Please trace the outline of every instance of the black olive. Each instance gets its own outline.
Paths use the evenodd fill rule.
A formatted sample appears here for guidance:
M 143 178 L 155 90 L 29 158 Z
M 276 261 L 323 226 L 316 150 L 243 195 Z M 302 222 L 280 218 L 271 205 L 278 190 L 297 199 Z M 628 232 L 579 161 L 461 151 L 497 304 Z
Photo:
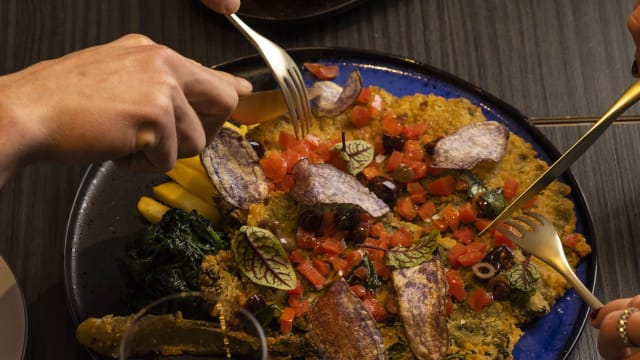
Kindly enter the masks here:
M 499 300 L 505 300 L 509 298 L 510 291 L 511 287 L 509 281 L 504 274 L 498 274 L 490 279 L 487 285 L 488 289 L 493 295 L 494 299 Z
M 514 256 L 512 250 L 506 246 L 502 245 L 493 249 L 484 257 L 483 262 L 486 262 L 492 265 L 496 270 L 498 272 L 509 269 L 513 266 L 514 262 Z
M 334 221 L 336 225 L 338 230 L 353 230 L 358 223 L 360 214 L 360 209 L 357 207 L 352 205 L 340 204 L 336 209 L 334 216 Z
M 263 145 L 259 142 L 255 140 L 248 140 L 248 142 L 251 146 L 258 156 L 260 158 L 262 158 L 263 157 L 265 153 L 265 149 Z
M 256 293 L 249 297 L 243 305 L 243 308 L 252 314 L 254 314 L 265 307 L 266 303 L 264 299 L 260 294 Z
M 369 233 L 369 223 L 365 222 L 359 222 L 356 227 L 352 230 L 348 239 L 353 243 L 356 244 L 360 244 L 364 242 L 367 238 Z
M 405 142 L 407 141 L 407 137 L 401 134 L 393 136 L 394 135 L 383 134 L 382 143 L 385 154 L 390 154 L 395 151 L 403 152 Z
M 472 270 L 475 276 L 479 278 L 484 280 L 492 278 L 496 273 L 496 271 L 495 267 L 491 264 L 487 262 L 479 262 L 472 266 Z
M 319 230 L 322 224 L 323 218 L 323 213 L 318 209 L 314 208 L 310 208 L 305 210 L 299 215 L 298 220 L 298 225 L 307 231 L 315 231 Z
M 371 179 L 368 184 L 368 188 L 379 198 L 389 205 L 394 205 L 397 199 L 399 190 L 398 187 L 394 181 L 382 176 L 378 176 Z

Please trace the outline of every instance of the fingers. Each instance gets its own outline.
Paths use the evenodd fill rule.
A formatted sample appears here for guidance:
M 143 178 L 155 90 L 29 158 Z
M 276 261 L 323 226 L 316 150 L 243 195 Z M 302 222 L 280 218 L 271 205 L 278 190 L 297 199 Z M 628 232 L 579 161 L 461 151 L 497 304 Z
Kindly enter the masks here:
M 637 48 L 640 47 L 640 7 L 637 5 L 627 19 L 627 26 Z
M 240 0 L 201 0 L 202 3 L 211 9 L 219 13 L 224 14 L 229 14 L 237 12 L 240 6 Z
M 592 325 L 600 330 L 598 336 L 598 349 L 601 355 L 606 359 L 638 358 L 631 356 L 631 349 L 628 345 L 635 346 L 640 346 L 640 310 L 630 314 L 627 320 L 626 328 L 629 344 L 625 344 L 619 333 L 619 326 L 622 314 L 627 307 L 634 307 L 640 309 L 640 295 L 633 298 L 619 299 L 608 303 L 598 311 L 597 316 L 590 321 Z

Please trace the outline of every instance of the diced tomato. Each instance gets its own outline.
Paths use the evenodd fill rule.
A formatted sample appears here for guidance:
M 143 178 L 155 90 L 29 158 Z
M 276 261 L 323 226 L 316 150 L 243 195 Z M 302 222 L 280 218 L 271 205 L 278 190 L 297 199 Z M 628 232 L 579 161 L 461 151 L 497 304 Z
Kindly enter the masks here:
M 466 296 L 466 292 L 464 288 L 464 283 L 459 270 L 448 269 L 445 274 L 448 286 L 447 293 L 458 301 L 463 301 Z
M 324 285 L 327 280 L 312 266 L 310 262 L 304 261 L 296 266 L 296 270 L 308 281 L 317 289 L 321 289 Z
M 372 224 L 369 226 L 369 235 L 373 237 L 380 237 L 381 234 L 384 230 L 384 224 L 381 222 L 377 222 Z
M 275 182 L 282 181 L 285 177 L 287 173 L 287 163 L 281 152 L 276 150 L 269 150 L 261 160 L 260 158 L 260 163 L 267 178 Z
M 397 314 L 399 313 L 397 298 L 393 295 L 390 294 L 386 297 L 385 302 L 385 308 L 388 313 Z
M 458 261 L 461 265 L 465 267 L 469 267 L 474 265 L 478 263 L 483 259 L 486 253 L 472 248 L 468 248 L 466 252 L 458 257 Z
M 328 263 L 319 259 L 313 259 L 312 262 L 313 267 L 322 275 L 325 276 L 331 271 L 331 265 Z
M 571 233 L 564 236 L 563 236 L 561 240 L 564 245 L 570 248 L 575 248 L 577 244 L 579 239 L 579 235 L 576 233 Z
M 330 210 L 325 210 L 323 213 L 321 228 L 321 231 L 324 236 L 328 236 L 329 237 L 335 234 L 337 230 L 337 228 L 336 224 L 334 220 L 334 212 Z
M 437 211 L 433 202 L 429 200 L 424 203 L 418 208 L 417 212 L 418 216 L 420 216 L 421 219 L 426 221 L 426 220 L 431 218 L 436 212 Z
M 403 150 L 403 154 L 405 158 L 410 159 L 416 161 L 422 161 L 425 153 L 422 145 L 418 141 L 414 140 L 408 140 L 404 143 Z
M 389 173 L 393 172 L 403 163 L 404 157 L 402 153 L 397 151 L 393 151 L 388 158 L 387 162 L 386 169 Z
M 429 166 L 427 172 L 427 174 L 433 176 L 438 176 L 446 169 Z
M 366 288 L 362 285 L 358 284 L 355 284 L 350 286 L 350 289 L 354 295 L 360 298 L 364 297 L 367 293 L 367 292 Z
M 364 105 L 370 104 L 373 98 L 372 88 L 368 87 L 364 87 L 356 99 L 356 103 Z
M 381 124 L 385 133 L 389 135 L 396 136 L 402 133 L 403 127 L 402 123 L 399 122 L 394 114 L 388 111 L 383 114 Z
M 465 244 L 470 244 L 473 240 L 473 233 L 471 229 L 467 227 L 461 227 L 453 232 L 453 236 L 459 241 Z
M 470 292 L 468 297 L 467 302 L 470 308 L 475 311 L 480 311 L 484 307 L 493 303 L 493 295 L 482 288 L 476 288 Z
M 314 63 L 306 62 L 302 65 L 317 78 L 321 80 L 330 80 L 334 79 L 338 76 L 339 72 L 339 67 L 336 65 L 327 65 L 319 63 Z
M 295 318 L 298 318 L 305 314 L 310 308 L 310 303 L 308 300 L 304 299 L 296 299 L 292 301 L 294 303 L 289 305 L 294 308 L 295 312 Z
M 458 227 L 459 223 L 459 213 L 457 208 L 450 204 L 447 204 L 447 205 L 443 210 L 442 214 L 443 218 L 447 224 L 451 229 L 455 231 Z
M 362 299 L 365 308 L 369 311 L 376 321 L 383 320 L 386 315 L 386 311 L 383 306 L 379 303 L 373 295 L 367 293 Z
M 283 151 L 288 149 L 290 148 L 298 141 L 294 135 L 284 131 L 280 131 L 278 138 L 278 141 L 280 146 Z
M 478 231 L 482 231 L 483 230 L 490 224 L 492 220 L 491 219 L 483 218 L 478 218 L 474 221 L 474 225 Z
M 350 118 L 351 122 L 355 127 L 360 128 L 365 126 L 369 124 L 372 119 L 369 109 L 365 106 L 361 105 L 355 105 L 350 112 Z
M 448 250 L 447 256 L 450 262 L 452 267 L 456 267 L 460 266 L 459 257 L 467 252 L 467 247 L 462 244 L 458 243 Z
M 290 296 L 297 297 L 302 297 L 304 290 L 304 288 L 300 279 L 296 279 L 296 288 L 293 289 L 288 291 L 288 293 Z
M 447 316 L 450 316 L 453 312 L 455 309 L 455 305 L 453 302 L 451 296 L 447 297 L 446 312 Z
M 516 245 L 505 235 L 501 232 L 500 227 L 508 229 L 504 231 L 516 230 L 511 227 L 511 226 L 504 224 L 499 224 L 496 229 L 497 230 L 493 232 L 494 244 L 495 247 L 502 245 L 504 245 L 512 249 L 516 249 Z
M 364 266 L 360 266 L 356 268 L 353 271 L 354 276 L 355 276 L 361 280 L 365 280 L 367 277 L 367 270 Z
M 328 261 L 331 263 L 334 270 L 339 270 L 345 273 L 348 271 L 348 262 L 340 257 L 336 256 L 331 256 L 333 257 L 329 257 Z
M 464 224 L 468 224 L 473 223 L 476 219 L 476 211 L 472 203 L 471 202 L 467 202 L 458 208 L 459 218 L 460 222 Z
M 424 189 L 420 183 L 416 182 L 409 182 L 411 183 L 407 183 L 407 192 L 409 193 L 411 201 L 415 204 L 421 204 L 425 202 L 426 200 L 426 193 Z
M 391 268 L 384 263 L 384 252 L 382 251 L 369 249 L 369 254 L 372 266 L 375 272 L 384 280 L 390 279 L 391 274 Z
M 380 176 L 380 172 L 377 168 L 376 166 L 368 166 L 362 170 L 362 173 L 366 180 L 368 181 L 374 178 L 375 177 Z
M 285 162 L 287 165 L 287 173 L 290 174 L 292 173 L 292 170 L 296 163 L 300 160 L 308 157 L 308 154 L 303 153 L 290 149 L 287 150 L 283 152 L 283 157 L 285 158 Z
M 505 178 L 502 190 L 503 190 L 503 194 L 506 200 L 510 200 L 514 198 L 517 192 L 519 183 L 514 179 L 510 177 L 506 177 L 508 178 Z
M 295 309 L 294 309 L 290 307 L 285 307 L 282 312 L 280 318 L 280 330 L 283 334 L 287 334 L 291 333 L 293 326 L 293 321 L 295 317 Z
M 363 258 L 363 254 L 361 250 L 356 250 L 350 251 L 346 254 L 346 258 L 347 266 L 346 265 L 347 270 L 352 268 L 360 264 Z
M 424 133 L 427 127 L 428 126 L 424 123 L 417 123 L 419 124 L 409 125 L 405 125 L 403 129 L 402 130 L 402 134 L 406 136 L 408 139 L 412 140 L 416 140 L 420 138 Z
M 289 258 L 292 263 L 297 264 L 307 261 L 302 251 L 303 250 L 299 248 L 294 250 L 289 254 Z
M 437 179 L 431 182 L 427 186 L 427 191 L 432 194 L 436 195 L 447 196 L 453 193 L 455 189 L 455 184 L 456 182 L 453 176 L 445 176 Z
M 391 247 L 400 246 L 406 247 L 410 246 L 413 242 L 413 235 L 403 228 L 401 228 L 401 229 L 393 233 L 390 238 L 390 245 Z
M 433 219 L 431 223 L 433 231 L 434 230 L 436 230 L 442 233 L 443 232 L 447 230 L 448 226 L 445 220 L 441 218 L 437 219 Z
M 396 206 L 396 213 L 403 218 L 408 220 L 412 220 L 417 214 L 417 207 L 413 204 L 408 196 L 404 197 L 400 197 L 397 201 Z
M 410 165 L 414 173 L 413 179 L 411 180 L 416 181 L 423 178 L 427 175 L 427 170 L 428 166 L 425 162 L 421 161 L 420 162 L 414 161 Z

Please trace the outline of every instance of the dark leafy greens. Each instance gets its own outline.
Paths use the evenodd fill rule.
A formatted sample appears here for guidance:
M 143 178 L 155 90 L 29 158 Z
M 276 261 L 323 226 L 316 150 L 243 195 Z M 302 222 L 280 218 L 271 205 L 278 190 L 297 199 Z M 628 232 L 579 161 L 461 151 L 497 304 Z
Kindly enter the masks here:
M 125 246 L 125 253 L 118 261 L 120 271 L 125 287 L 125 299 L 130 308 L 135 311 L 155 300 L 163 296 L 183 291 L 197 290 L 199 269 L 202 259 L 205 255 L 216 254 L 220 249 L 229 249 L 229 242 L 222 233 L 215 231 L 208 220 L 195 212 L 188 213 L 178 209 L 171 209 L 165 214 L 159 223 L 146 226 L 133 238 Z

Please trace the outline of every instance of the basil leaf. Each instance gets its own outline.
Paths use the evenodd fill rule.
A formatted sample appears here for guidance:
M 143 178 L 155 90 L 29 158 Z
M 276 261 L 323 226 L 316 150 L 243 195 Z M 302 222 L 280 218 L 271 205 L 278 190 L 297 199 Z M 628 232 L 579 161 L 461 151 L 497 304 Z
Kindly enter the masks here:
M 290 290 L 296 288 L 296 274 L 280 241 L 269 231 L 258 227 L 250 226 L 242 226 L 236 233 L 231 242 L 231 246 L 236 264 L 243 274 L 257 284 L 284 290 Z
M 531 293 L 535 292 L 535 286 L 540 276 L 540 275 L 535 265 L 529 261 L 525 261 L 524 263 L 515 265 L 510 269 L 504 272 L 510 284 L 512 289 L 516 289 L 526 293 Z
M 335 144 L 331 149 L 335 151 L 339 151 L 341 158 L 347 162 L 347 170 L 350 174 L 355 175 L 362 171 L 362 170 L 374 160 L 374 149 L 372 145 L 362 140 L 351 140 Z
M 386 265 L 393 267 L 397 269 L 402 268 L 410 268 L 421 264 L 431 259 L 434 251 L 437 245 L 437 241 L 438 231 L 432 231 L 431 233 L 421 238 L 409 247 L 398 247 L 385 251 L 385 255 L 384 260 Z

